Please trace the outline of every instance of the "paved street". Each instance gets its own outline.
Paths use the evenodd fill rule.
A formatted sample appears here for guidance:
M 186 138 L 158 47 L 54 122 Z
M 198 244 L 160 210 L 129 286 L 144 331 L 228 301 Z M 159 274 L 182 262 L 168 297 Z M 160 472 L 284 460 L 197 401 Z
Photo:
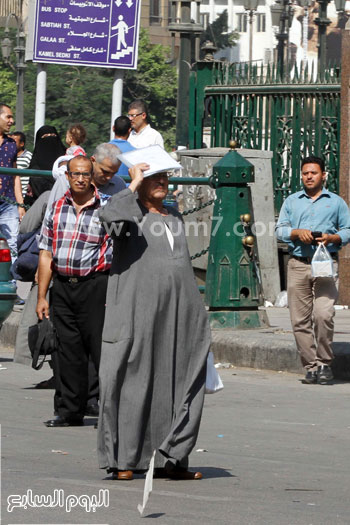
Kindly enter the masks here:
M 349 496 L 350 476 L 349 460 L 350 456 L 350 383 L 339 382 L 328 386 L 300 384 L 300 376 L 292 374 L 232 368 L 220 370 L 226 388 L 222 393 L 207 396 L 199 440 L 191 457 L 191 467 L 202 470 L 205 478 L 201 481 L 184 482 L 157 480 L 143 517 L 158 524 L 202 524 L 275 525 L 348 524 L 350 512 Z M 49 430 L 41 423 L 52 415 L 52 390 L 35 390 L 32 385 L 50 376 L 48 368 L 38 372 L 12 362 L 11 351 L 2 349 L 0 353 L 2 460 L 2 524 L 132 524 L 141 522 L 137 507 L 142 501 L 144 479 L 140 476 L 132 482 L 114 482 L 97 468 L 95 418 L 88 418 L 86 427 Z M 51 500 L 53 506 L 36 508 L 27 505 L 27 509 L 15 507 L 10 514 L 7 508 L 10 495 L 28 496 L 28 489 L 35 495 L 52 495 L 60 491 L 62 507 Z M 101 505 L 93 512 L 87 512 L 81 507 L 88 498 L 82 499 L 82 495 L 95 496 Z M 99 497 L 101 488 L 108 491 L 109 500 Z M 25 498 L 15 500 L 11 502 L 25 504 Z M 65 511 L 69 504 L 74 505 L 70 512 Z

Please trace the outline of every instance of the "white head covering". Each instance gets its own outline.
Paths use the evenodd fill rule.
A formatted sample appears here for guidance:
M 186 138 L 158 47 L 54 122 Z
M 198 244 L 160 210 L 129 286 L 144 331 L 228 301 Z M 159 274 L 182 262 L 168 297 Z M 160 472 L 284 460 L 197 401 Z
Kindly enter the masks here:
M 75 156 L 71 155 L 64 155 L 57 158 L 53 165 L 52 172 L 53 177 L 57 180 L 57 179 L 63 175 L 65 176 L 66 169 L 66 165 L 59 166 L 61 165 L 59 164 L 65 161 L 67 162 Z
M 47 206 L 45 218 L 51 208 L 53 203 L 62 197 L 69 188 L 69 184 L 65 174 L 67 169 L 66 165 L 59 166 L 60 162 L 67 161 L 75 157 L 71 155 L 65 155 L 57 158 L 53 166 L 52 171 L 52 175 L 56 180 L 52 189 L 51 190 Z

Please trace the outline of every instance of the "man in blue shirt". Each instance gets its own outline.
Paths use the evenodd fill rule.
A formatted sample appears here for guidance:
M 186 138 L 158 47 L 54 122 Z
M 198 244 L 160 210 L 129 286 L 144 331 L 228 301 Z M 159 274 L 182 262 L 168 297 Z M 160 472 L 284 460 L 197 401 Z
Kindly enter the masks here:
M 11 175 L 0 175 L 0 230 L 7 241 L 11 252 L 12 262 L 16 261 L 17 253 L 17 246 L 18 224 L 25 212 L 23 205 L 23 198 L 20 177 Z M 13 115 L 9 106 L 0 103 L 0 167 L 11 168 L 16 168 L 17 152 L 16 142 L 7 135 L 11 127 L 14 123 Z
M 288 244 L 290 256 L 288 263 L 287 292 L 292 326 L 301 361 L 306 370 L 305 382 L 310 384 L 314 383 L 325 384 L 333 379 L 330 365 L 334 357 L 331 347 L 333 336 L 335 305 L 338 296 L 337 279 L 329 278 L 313 278 L 311 274 L 311 260 L 318 244 L 323 242 L 331 254 L 336 274 L 338 269 L 337 254 L 341 247 L 350 241 L 350 215 L 348 207 L 343 199 L 322 187 L 326 177 L 324 162 L 321 158 L 311 156 L 302 160 L 302 181 L 305 189 L 289 196 L 282 206 L 276 229 L 277 238 Z
M 123 154 L 127 152 L 136 149 L 127 140 L 130 134 L 132 128 L 131 127 L 130 119 L 125 116 L 120 116 L 115 119 L 113 129 L 115 136 L 116 137 L 109 142 L 115 145 L 120 149 Z M 118 176 L 129 176 L 128 168 L 123 162 L 117 172 Z

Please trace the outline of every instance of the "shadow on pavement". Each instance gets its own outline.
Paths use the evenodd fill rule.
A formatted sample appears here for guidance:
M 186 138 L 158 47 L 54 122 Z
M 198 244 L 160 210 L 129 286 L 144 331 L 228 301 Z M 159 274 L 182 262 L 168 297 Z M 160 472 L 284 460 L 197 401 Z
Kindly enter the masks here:
M 191 465 L 190 470 L 195 471 L 199 470 L 203 475 L 203 479 L 207 478 L 211 478 L 211 479 L 215 478 L 236 477 L 237 477 L 230 472 L 226 469 L 217 467 L 202 467 L 204 466 L 197 468 L 192 466 Z

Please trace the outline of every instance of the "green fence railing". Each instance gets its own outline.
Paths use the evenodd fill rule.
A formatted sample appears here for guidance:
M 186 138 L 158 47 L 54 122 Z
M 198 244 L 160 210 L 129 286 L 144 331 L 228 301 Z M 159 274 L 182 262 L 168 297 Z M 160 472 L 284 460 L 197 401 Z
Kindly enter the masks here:
M 338 174 L 340 130 L 340 71 L 338 67 L 328 69 L 320 80 L 313 70 L 306 69 L 300 74 L 296 70 L 291 74 L 282 77 L 276 67 L 249 67 L 238 64 L 224 64 L 220 62 L 199 62 L 191 78 L 191 104 L 194 109 L 190 123 L 190 148 L 202 148 L 204 126 L 210 129 L 211 147 L 227 147 L 231 139 L 236 140 L 242 148 L 273 151 L 272 167 L 276 213 L 278 212 L 285 198 L 292 192 L 298 191 L 301 187 L 300 172 L 300 162 L 302 157 L 314 154 L 324 158 L 328 175 L 327 186 L 331 191 L 338 192 Z

